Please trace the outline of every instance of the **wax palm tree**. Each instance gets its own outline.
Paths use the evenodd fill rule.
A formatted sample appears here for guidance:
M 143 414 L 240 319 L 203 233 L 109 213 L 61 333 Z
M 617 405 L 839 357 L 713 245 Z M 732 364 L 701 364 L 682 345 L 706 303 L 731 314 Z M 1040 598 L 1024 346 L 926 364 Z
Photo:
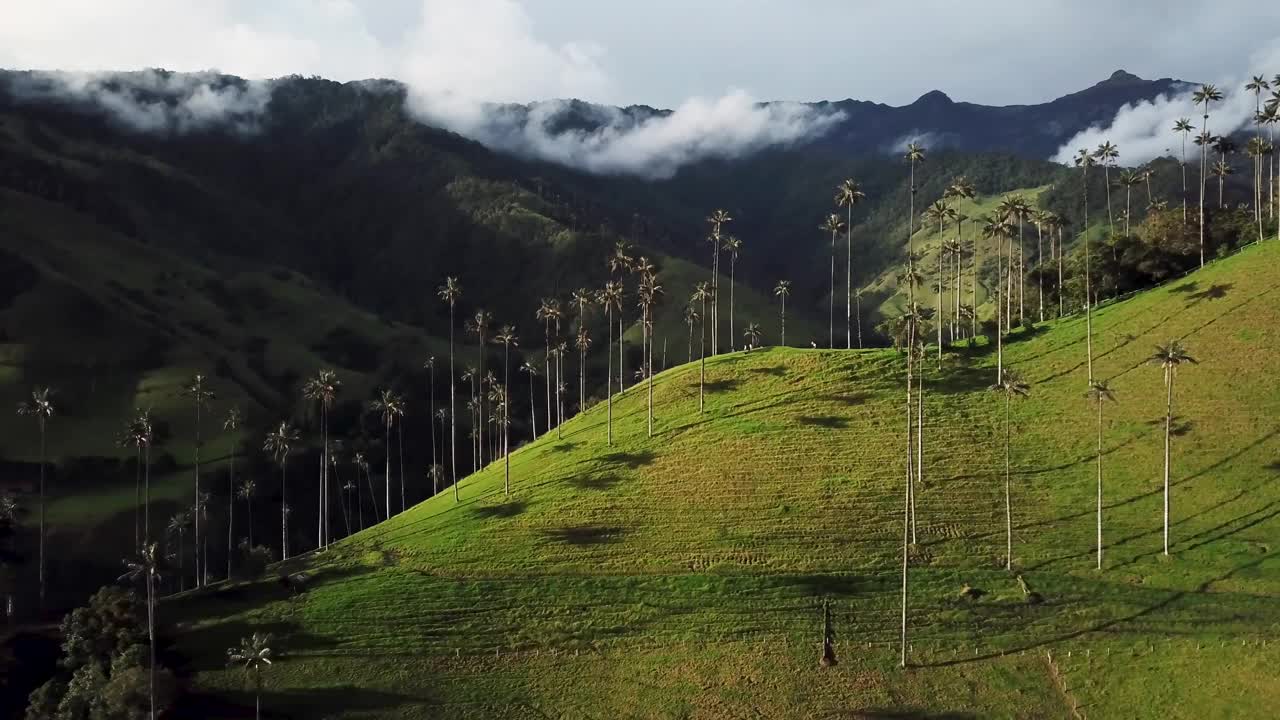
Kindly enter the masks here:
M 977 189 L 965 175 L 955 179 L 944 192 L 944 198 L 954 203 L 958 203 L 967 200 L 974 201 L 977 197 Z M 973 282 L 971 299 L 972 305 L 976 310 L 978 303 L 978 282 L 977 277 L 979 265 L 979 255 L 978 244 L 973 242 L 974 255 L 972 262 Z M 962 223 L 970 218 L 957 214 L 956 218 L 958 235 L 957 240 L 963 245 Z M 977 338 L 976 311 L 973 317 L 972 336 Z
M 1081 168 L 1084 191 L 1084 215 L 1081 232 L 1084 240 L 1085 274 L 1086 341 L 1088 382 L 1093 382 L 1092 357 L 1091 309 L 1093 302 L 1093 298 L 1091 290 L 1091 251 L 1088 232 L 1088 169 L 1094 165 L 1094 156 L 1084 149 L 1080 149 L 1075 158 L 1075 165 Z
M 282 421 L 277 428 L 268 434 L 264 442 L 263 450 L 271 455 L 281 470 L 281 559 L 288 559 L 289 555 L 288 546 L 288 518 L 287 493 L 287 461 L 293 445 L 299 440 L 299 433 L 288 420 Z
M 917 143 L 912 142 L 907 145 L 904 158 L 910 166 L 909 205 L 908 218 L 909 222 L 908 241 L 908 258 L 915 254 L 913 242 L 914 234 L 914 228 L 913 224 L 915 215 L 914 202 L 918 190 L 915 180 L 915 169 L 917 164 L 924 162 L 926 155 L 925 148 Z
M 728 254 L 730 263 L 730 289 L 729 322 L 730 352 L 735 351 L 735 278 L 736 264 L 742 248 L 742 239 L 732 235 L 726 235 L 723 240 L 722 247 Z
M 922 328 L 925 318 L 920 306 L 913 301 L 909 301 L 906 310 L 895 322 L 900 331 L 894 333 L 896 344 L 901 337 L 901 345 L 906 351 L 906 441 L 902 560 L 901 627 L 900 665 L 906 667 L 907 640 L 908 570 L 909 548 L 915 541 L 915 508 L 914 492 L 916 480 L 913 464 L 913 378 L 924 353 L 917 341 L 923 334 Z M 918 273 L 910 262 L 903 274 L 907 278 L 908 284 L 914 284 L 914 276 Z
M 191 521 L 189 510 L 176 513 L 171 517 L 166 527 L 169 537 L 178 536 L 178 547 L 176 553 L 170 554 L 177 559 L 177 575 L 180 591 L 185 590 L 185 580 L 183 563 L 184 551 L 185 532 Z
M 719 261 L 723 226 L 733 220 L 727 211 L 722 209 L 717 209 L 712 212 L 707 221 L 711 226 L 711 234 L 707 241 L 713 245 L 713 264 L 711 281 L 712 297 L 712 313 L 710 317 L 711 325 L 712 355 L 718 354 L 718 340 L 719 316 L 718 312 L 719 268 Z
M 758 323 L 750 323 L 744 331 L 744 338 L 747 342 L 747 351 L 755 349 L 761 343 L 761 331 Z
M 1213 84 L 1205 84 L 1193 93 L 1193 102 L 1197 105 L 1203 105 L 1203 122 L 1201 136 L 1205 138 L 1212 137 L 1209 128 L 1210 103 L 1223 100 L 1223 95 Z M 1200 238 L 1200 265 L 1204 266 L 1205 224 L 1204 202 L 1208 168 L 1208 141 L 1197 141 L 1201 146 L 1201 180 L 1199 208 Z
M 538 376 L 539 372 L 536 366 L 530 361 L 526 361 L 519 369 L 519 371 L 526 374 L 529 379 L 530 407 L 531 418 L 532 436 L 533 441 L 537 439 L 537 430 L 536 426 L 537 418 L 534 389 L 534 380 Z
M 923 213 L 923 221 L 931 223 L 937 223 L 939 230 L 938 235 L 939 239 L 937 285 L 937 316 L 940 321 L 942 314 L 942 301 L 945 283 L 944 279 L 943 262 L 944 252 L 942 247 L 944 243 L 945 226 L 951 216 L 951 209 L 945 200 L 941 199 L 931 204 Z M 937 324 L 937 349 L 939 362 L 941 362 L 942 354 L 942 324 L 939 320 Z
M 785 335 L 785 312 L 786 300 L 791 292 L 791 281 L 787 280 L 780 280 L 775 287 L 773 292 L 781 301 L 780 323 L 781 337 L 781 345 L 786 346 Z M 692 324 L 693 320 L 690 320 L 690 339 L 692 336 Z M 693 310 L 691 305 L 688 310 Z M 694 314 L 696 317 L 696 310 Z
M 688 331 L 687 338 L 688 342 L 687 349 L 688 347 L 687 362 L 692 363 L 693 329 L 700 316 L 695 306 L 691 303 L 685 306 L 682 311 L 682 321 L 686 324 Z
M 1140 184 L 1144 181 L 1144 175 L 1137 171 L 1127 168 L 1121 171 L 1117 180 L 1117 186 L 1125 188 L 1125 235 L 1130 235 L 1131 201 L 1131 196 L 1132 188 Z
M 705 393 L 706 321 L 700 323 L 700 359 L 699 392 L 699 409 L 700 413 L 704 411 L 705 403 L 704 399 Z M 706 318 L 706 305 L 708 300 L 712 299 L 714 292 L 709 283 L 701 282 L 696 285 L 691 298 L 691 303 L 701 303 L 701 317 Z
M 834 309 L 835 287 L 835 270 L 836 250 L 835 242 L 837 234 L 844 229 L 845 225 L 838 215 L 833 213 L 827 216 L 819 229 L 830 234 L 831 241 L 830 271 L 831 293 L 829 297 L 829 347 L 834 348 Z
M 373 515 L 376 521 L 377 516 L 376 499 L 376 494 L 371 480 L 370 465 L 364 453 L 357 451 L 353 456 L 352 460 L 357 476 L 357 505 L 359 509 L 360 530 L 365 529 L 365 522 L 363 509 L 362 492 L 359 487 L 359 481 L 362 476 L 365 480 L 373 509 Z
M 1187 140 L 1190 134 L 1195 128 L 1191 123 L 1189 118 L 1180 118 L 1174 123 L 1173 132 L 1181 135 L 1181 157 L 1180 162 L 1182 181 L 1182 200 L 1183 222 L 1186 223 L 1187 203 L 1186 148 Z
M 1012 399 L 1016 397 L 1026 397 L 1030 391 L 1030 385 L 1015 371 L 1010 369 L 1004 371 L 999 382 L 991 386 L 991 390 L 1002 395 L 1004 399 L 1005 411 L 1005 499 L 1007 545 L 1006 569 L 1012 572 L 1012 524 L 1011 501 L 1011 469 L 1010 456 L 1011 434 L 1010 408 Z
M 614 311 L 621 312 L 622 288 L 620 281 L 609 280 L 599 295 L 599 300 L 604 309 L 606 316 L 606 323 L 609 329 L 607 373 L 607 444 L 612 447 L 612 427 L 612 360 L 613 328 L 612 319 Z
M 577 331 L 577 336 L 575 341 L 575 345 L 579 352 L 579 413 L 585 412 L 587 408 L 586 403 L 586 383 L 585 378 L 587 354 L 591 346 L 591 338 L 588 330 L 585 325 L 580 324 Z
M 1228 163 L 1223 160 L 1215 160 L 1211 168 L 1210 172 L 1217 180 L 1219 188 L 1219 209 L 1224 208 L 1224 197 L 1223 193 L 1225 178 L 1235 173 L 1234 170 Z
M 255 686 L 255 720 L 261 717 L 262 670 L 272 664 L 273 650 L 273 637 L 269 634 L 254 632 L 250 637 L 241 639 L 239 647 L 228 648 L 227 653 L 228 664 L 242 667 L 247 673 L 252 672 L 254 676 Z
M 846 343 L 847 349 L 851 349 L 853 340 L 852 336 L 851 319 L 853 287 L 852 280 L 852 247 L 851 240 L 852 218 L 852 209 L 866 198 L 865 192 L 861 188 L 859 183 L 852 179 L 846 179 L 837 186 L 834 199 L 836 206 L 846 209 L 845 229 L 846 233 Z
M 235 460 L 238 443 L 233 443 L 232 451 L 229 455 L 227 537 L 227 578 L 230 579 L 232 575 L 233 549 L 234 515 L 234 503 L 236 495 L 235 474 Z M 232 406 L 228 411 L 223 422 L 223 430 L 235 437 L 243 421 L 243 417 L 238 406 Z
M 492 319 L 492 315 L 481 308 L 475 312 L 467 327 L 468 331 L 476 335 L 478 339 L 479 365 L 477 378 L 482 379 L 485 373 L 485 352 L 486 338 Z M 486 411 L 484 392 L 480 392 L 477 396 L 478 400 L 478 414 L 480 421 L 476 426 L 478 446 L 480 450 L 480 458 L 479 465 L 483 466 L 484 433 L 483 428 Z
M 559 312 L 559 302 L 553 298 L 543 298 L 535 312 L 535 318 L 544 323 L 544 365 L 547 369 L 545 382 L 546 400 L 547 428 L 549 432 L 553 423 L 553 410 L 551 397 L 553 376 L 551 360 L 552 345 L 551 330 L 553 321 Z
M 391 498 L 390 487 L 391 429 L 398 419 L 403 416 L 405 407 L 404 399 L 392 390 L 383 388 L 379 393 L 378 397 L 369 403 L 368 407 L 370 411 L 379 415 L 384 427 L 385 468 L 384 487 L 385 502 L 384 507 L 384 519 L 389 519 Z
M 193 535 L 196 547 L 195 562 L 197 585 L 201 586 L 207 582 L 208 570 L 202 566 L 200 549 L 208 541 L 201 529 L 200 494 L 200 452 L 202 448 L 201 426 L 202 412 L 206 404 L 215 398 L 215 394 L 206 387 L 207 378 L 198 372 L 185 387 L 182 394 L 191 399 L 194 406 L 196 419 L 194 457 L 194 499 L 195 509 Z
M 625 391 L 625 372 L 624 368 L 625 352 L 625 326 L 623 314 L 623 303 L 625 299 L 626 291 L 624 282 L 626 273 L 630 271 L 634 263 L 634 259 L 626 253 L 630 246 L 624 241 L 618 241 L 615 245 L 615 250 L 608 262 L 611 274 L 616 273 L 618 285 L 618 297 L 617 318 L 619 354 L 618 359 L 619 392 Z M 718 247 L 718 235 L 713 238 L 708 238 L 708 242 L 713 242 Z M 552 371 L 549 365 L 547 369 L 549 376 Z M 715 257 L 718 262 L 718 248 Z
M 1162 346 L 1158 346 L 1150 359 L 1151 363 L 1162 367 L 1166 389 L 1166 404 L 1163 483 L 1164 493 L 1163 513 L 1164 517 L 1164 554 L 1169 556 L 1170 496 L 1170 463 L 1171 427 L 1174 399 L 1174 386 L 1178 368 L 1185 364 L 1195 364 L 1199 362 L 1189 354 L 1179 341 L 1174 340 Z
M 1117 162 L 1119 155 L 1118 147 L 1108 140 L 1101 143 L 1094 152 L 1094 157 L 1104 169 L 1104 183 L 1106 188 L 1109 226 L 1109 232 L 1114 235 L 1114 221 L 1111 202 L 1109 171 Z
M 1116 400 L 1115 396 L 1107 381 L 1101 380 L 1095 380 L 1090 383 L 1090 388 L 1085 397 L 1096 404 L 1097 417 L 1096 464 L 1097 470 L 1096 517 L 1097 570 L 1102 570 L 1103 554 L 1103 467 L 1102 463 L 1103 453 L 1103 405 L 1108 401 L 1112 402 Z
M 434 402 L 434 378 L 435 360 L 434 356 L 429 356 L 423 365 L 424 370 L 428 370 L 429 411 L 427 417 L 430 431 L 431 459 L 431 467 L 435 467 L 439 462 L 437 453 L 436 438 L 434 430 L 435 405 Z
M 1253 160 L 1253 190 L 1254 200 L 1253 204 L 1259 243 L 1263 238 L 1262 187 L 1261 189 L 1263 161 L 1270 150 L 1267 141 L 1259 136 L 1250 139 L 1247 145 L 1247 152 Z
M 662 286 L 657 283 L 656 275 L 650 270 L 645 273 L 641 280 L 639 293 L 642 310 L 642 325 L 647 350 L 646 355 L 645 372 L 647 384 L 648 408 L 647 429 L 649 438 L 653 436 L 653 347 L 652 319 L 654 306 L 660 295 L 664 292 Z M 726 248 L 730 248 L 731 264 L 735 262 L 739 245 L 734 237 L 726 238 Z M 730 310 L 730 327 L 733 328 L 733 307 L 731 301 Z M 731 294 L 733 288 L 731 279 Z
M 502 405 L 503 447 L 505 486 L 506 495 L 509 496 L 510 478 L 509 435 L 509 371 L 509 351 L 512 346 L 518 346 L 518 338 L 515 326 L 509 324 L 501 327 L 494 337 L 494 342 L 503 346 L 504 353 L 503 365 Z
M 1000 256 L 1001 249 L 1012 233 L 1012 227 L 1006 217 L 997 214 L 984 216 L 978 219 L 982 226 L 981 231 L 984 238 L 995 243 L 997 260 Z M 1002 284 L 1003 264 L 996 262 L 997 277 L 995 284 L 996 289 L 995 302 L 996 317 L 995 330 L 997 345 L 997 377 L 1001 377 L 1003 373 L 1003 341 L 1004 327 L 1002 321 L 1002 297 L 1003 293 Z
M 462 290 L 456 277 L 447 277 L 445 283 L 437 289 L 437 294 L 449 307 L 449 369 L 450 399 L 449 409 L 450 427 L 450 463 L 451 479 L 454 490 L 455 502 L 459 501 L 457 478 L 456 425 L 456 384 L 454 343 L 455 319 L 455 312 L 457 300 L 461 297 Z
M 319 509 L 317 547 L 327 547 L 331 534 L 328 526 L 330 509 L 328 473 L 330 465 L 330 451 L 328 421 L 329 414 L 341 386 L 341 382 L 333 370 L 321 370 L 304 384 L 303 397 L 319 404 L 322 440 L 320 487 L 318 507 Z
M 155 678 L 156 666 L 156 642 L 155 627 L 156 605 L 156 585 L 161 580 L 160 567 L 160 559 L 155 542 L 148 542 L 142 545 L 136 558 L 125 560 L 126 571 L 121 580 L 141 581 L 145 587 L 145 600 L 147 611 L 147 628 L 150 652 L 149 669 L 149 690 L 150 720 L 156 720 Z
M 245 501 L 247 514 L 248 526 L 248 536 L 249 546 L 252 547 L 253 543 L 252 537 L 253 531 L 252 508 L 253 500 L 256 496 L 257 489 L 256 482 L 251 478 L 246 478 L 241 484 L 237 496 L 241 499 Z
M 134 418 L 129 421 L 120 442 L 121 446 L 131 446 L 135 448 L 136 467 L 135 484 L 135 543 L 140 548 L 150 537 L 149 510 L 149 469 L 150 447 L 153 437 L 153 429 L 149 410 L 137 410 Z M 144 468 L 145 466 L 145 494 L 143 488 Z
M 33 417 L 37 423 L 39 434 L 39 524 L 38 573 L 39 598 L 42 608 L 46 595 L 45 553 L 46 525 L 45 519 L 46 508 L 47 424 L 55 413 L 55 407 L 52 401 L 52 390 L 47 387 L 40 387 L 33 390 L 29 399 L 18 404 L 17 411 L 18 416 Z
M 588 289 L 582 288 L 572 293 L 571 300 L 578 308 L 577 346 L 580 354 L 579 360 L 580 380 L 579 386 L 580 392 L 579 412 L 585 412 L 586 408 L 585 382 L 586 354 L 590 346 L 590 337 L 586 325 L 588 311 L 594 302 L 594 296 Z

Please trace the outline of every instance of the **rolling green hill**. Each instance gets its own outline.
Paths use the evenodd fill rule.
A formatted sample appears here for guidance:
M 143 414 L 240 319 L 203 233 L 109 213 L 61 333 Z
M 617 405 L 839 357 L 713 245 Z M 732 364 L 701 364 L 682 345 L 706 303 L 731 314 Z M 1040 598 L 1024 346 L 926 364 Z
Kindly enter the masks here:
M 646 438 L 644 389 L 632 388 L 614 405 L 615 443 L 605 445 L 606 407 L 596 406 L 566 425 L 563 439 L 545 437 L 511 456 L 511 497 L 503 496 L 503 467 L 496 464 L 462 482 L 460 504 L 446 493 L 336 546 L 287 565 L 310 574 L 306 589 L 295 597 L 273 579 L 221 586 L 167 600 L 160 610 L 196 692 L 184 714 L 231 718 L 253 699 L 246 676 L 223 667 L 224 650 L 255 630 L 275 633 L 282 656 L 265 674 L 264 709 L 294 717 L 1260 717 L 1278 702 L 1280 562 L 1272 552 L 1280 525 L 1280 400 L 1272 358 L 1280 344 L 1279 243 L 1267 243 L 1094 314 L 1094 369 L 1119 395 L 1104 417 L 1106 569 L 1094 570 L 1095 409 L 1085 401 L 1085 318 L 1072 316 L 1011 338 L 1004 359 L 1032 384 L 1030 398 L 1012 406 L 1014 575 L 1003 570 L 1004 404 L 986 388 L 996 374 L 991 348 L 958 348 L 927 376 L 925 478 L 918 499 L 919 539 L 910 549 L 909 668 L 897 669 L 903 502 L 903 359 L 889 351 L 843 352 L 776 349 L 718 357 L 707 363 L 706 412 L 698 413 L 698 365 L 676 367 L 655 378 L 655 437 Z M 1200 362 L 1178 373 L 1173 451 L 1172 556 L 1160 554 L 1164 391 L 1160 370 L 1145 363 L 1155 344 L 1179 338 Z M 824 601 L 829 601 L 838 666 L 819 668 Z

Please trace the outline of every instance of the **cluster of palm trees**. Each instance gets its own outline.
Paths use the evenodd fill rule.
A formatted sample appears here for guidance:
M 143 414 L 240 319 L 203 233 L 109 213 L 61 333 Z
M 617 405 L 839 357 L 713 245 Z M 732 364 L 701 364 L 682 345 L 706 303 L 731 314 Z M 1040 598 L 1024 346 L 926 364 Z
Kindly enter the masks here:
M 962 227 L 965 219 L 948 201 L 975 198 L 973 187 L 963 178 L 957 180 L 924 212 L 924 221 L 937 224 L 941 239 L 948 221 L 956 222 L 957 238 L 943 243 L 939 251 L 936 313 L 922 307 L 914 295 L 921 278 L 913 242 L 908 245 L 907 264 L 901 277 L 907 300 L 903 314 L 886 324 L 895 343 L 906 352 L 906 421 L 902 559 L 900 665 L 907 665 L 907 643 L 910 552 L 916 541 L 916 494 L 923 481 L 925 339 L 930 321 L 936 321 L 936 346 L 940 368 L 944 345 L 943 324 L 952 325 L 951 342 L 955 341 L 958 322 L 964 314 L 973 319 L 976 337 L 976 313 L 961 304 L 964 250 Z M 1003 365 L 1003 336 L 1013 330 L 1015 313 L 1019 324 L 1027 320 L 1025 297 L 1024 222 L 1028 220 L 1038 228 L 1036 268 L 1044 263 L 1044 234 L 1050 235 L 1050 256 L 1058 262 L 1059 315 L 1063 313 L 1062 268 L 1064 218 L 1034 208 L 1020 195 L 1004 197 L 993 214 L 979 218 L 983 236 L 997 242 L 996 282 L 993 291 L 997 351 L 996 382 L 990 387 L 1004 400 L 1004 505 L 1006 525 L 1005 569 L 1013 571 L 1013 512 L 1011 472 L 1012 400 L 1028 396 L 1032 386 L 1015 370 Z M 1096 537 L 1097 569 L 1103 568 L 1103 405 L 1116 399 L 1109 382 L 1094 377 L 1091 308 L 1096 300 L 1092 293 L 1087 213 L 1088 209 L 1087 176 L 1089 168 L 1101 165 L 1107 175 L 1119 156 L 1118 147 L 1106 141 L 1093 151 L 1081 150 L 1076 159 L 1086 183 L 1084 236 L 1087 391 L 1084 396 L 1097 406 L 1097 484 Z M 1179 366 L 1197 362 L 1177 340 L 1157 348 L 1149 361 L 1162 367 L 1165 387 L 1163 553 L 1169 555 L 1170 502 L 1170 454 L 1175 380 Z M 1150 170 L 1121 172 L 1118 184 L 1126 189 L 1124 221 L 1128 225 L 1131 187 L 1150 182 Z M 924 160 L 924 150 L 912 143 L 904 159 L 911 165 L 913 213 L 916 165 Z M 947 278 L 955 282 L 949 322 L 944 312 L 943 299 Z M 1039 321 L 1046 319 L 1042 271 L 1037 278 Z M 973 262 L 974 307 L 976 299 L 978 257 L 975 244 Z M 834 228 L 838 218 L 829 218 L 823 230 Z M 1212 99 L 1215 91 L 1210 87 L 1200 91 Z M 779 286 L 778 294 L 784 298 L 790 287 Z M 1186 121 L 1179 121 L 1178 132 L 1186 132 Z M 1108 196 L 1108 224 L 1113 224 Z M 1255 201 L 1262 200 L 1255 187 Z

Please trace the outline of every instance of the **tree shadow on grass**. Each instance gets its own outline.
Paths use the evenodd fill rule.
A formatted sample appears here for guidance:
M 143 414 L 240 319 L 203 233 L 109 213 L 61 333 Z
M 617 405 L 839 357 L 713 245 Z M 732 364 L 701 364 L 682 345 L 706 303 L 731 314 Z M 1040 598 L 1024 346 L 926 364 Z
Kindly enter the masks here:
M 283 621 L 251 622 L 238 620 L 219 623 L 185 631 L 181 638 L 181 648 L 171 648 L 164 660 L 180 676 L 226 668 L 226 649 L 239 646 L 241 639 L 249 637 L 256 633 L 269 633 L 272 637 L 272 654 L 288 658 L 289 653 L 324 654 L 337 648 L 340 644 L 337 640 L 316 635 L 303 631 L 298 623 Z M 182 648 L 199 648 L 196 657 L 189 657 L 183 652 Z
M 1230 283 L 1219 284 L 1215 283 L 1204 290 L 1187 295 L 1187 305 L 1190 306 L 1205 300 L 1215 300 L 1225 298 L 1234 285 Z
M 869 393 L 865 392 L 854 392 L 846 394 L 834 394 L 827 396 L 823 399 L 829 402 L 847 407 L 852 407 L 864 404 L 868 400 L 873 396 Z
M 595 490 L 602 491 L 609 490 L 621 482 L 621 477 L 613 472 L 606 474 L 578 475 L 570 478 L 569 482 L 574 486 L 580 489 L 587 490 Z
M 652 451 L 644 451 L 632 453 L 626 452 L 617 452 L 611 453 L 601 456 L 600 460 L 604 463 L 621 466 L 631 469 L 635 469 L 652 464 L 656 456 Z
M 735 378 L 730 379 L 718 380 L 705 382 L 704 387 L 706 393 L 718 393 L 731 392 L 738 389 L 741 381 Z M 699 383 L 695 382 L 689 386 L 695 393 L 699 387 Z
M 1193 280 L 1174 287 L 1170 288 L 1170 292 L 1185 293 L 1190 293 L 1194 291 L 1198 288 L 1198 281 Z
M 577 448 L 582 443 L 570 441 L 560 441 L 550 447 L 550 452 L 563 454 L 567 454 Z
M 759 368 L 753 368 L 747 371 L 753 374 L 774 377 L 785 377 L 786 373 L 786 368 L 780 365 L 778 366 L 774 366 Z
M 498 504 L 477 506 L 472 511 L 480 517 L 492 519 L 502 519 L 514 517 L 520 515 L 527 509 L 528 505 L 525 501 L 519 500 L 515 500 Z
M 430 699 L 377 691 L 353 686 L 295 689 L 271 689 L 268 670 L 264 675 L 264 688 L 261 696 L 262 718 L 287 718 L 294 719 L 330 717 L 336 707 L 346 711 L 387 711 L 405 704 L 431 702 Z M 254 718 L 254 699 L 252 677 L 245 675 L 243 689 L 224 696 L 199 693 L 183 696 L 173 713 L 174 717 Z
M 852 575 L 830 574 L 812 574 L 792 577 L 788 579 L 801 588 L 806 595 L 827 597 L 831 596 L 844 597 L 852 597 L 867 589 L 865 580 Z
M 574 546 L 581 547 L 608 544 L 619 541 L 626 532 L 624 528 L 613 526 L 596 526 L 577 526 L 560 528 L 544 531 L 543 536 L 550 540 Z
M 833 416 L 802 416 L 797 418 L 797 423 L 802 425 L 832 429 L 843 429 L 848 427 L 848 419 L 843 417 Z
M 831 717 L 844 717 L 853 720 L 975 720 L 979 717 L 973 713 L 946 711 L 935 712 L 906 708 L 872 708 L 862 710 L 850 711 L 846 714 L 838 714 Z
M 987 390 L 995 377 L 995 369 L 990 367 L 978 367 L 966 365 L 957 367 L 945 368 L 939 377 L 925 377 L 925 391 L 946 394 L 962 394 Z

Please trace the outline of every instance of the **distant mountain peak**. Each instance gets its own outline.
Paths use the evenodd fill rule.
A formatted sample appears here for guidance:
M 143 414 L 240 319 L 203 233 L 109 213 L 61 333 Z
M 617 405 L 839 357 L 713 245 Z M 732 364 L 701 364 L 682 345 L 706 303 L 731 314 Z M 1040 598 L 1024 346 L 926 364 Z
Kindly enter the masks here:
M 926 93 L 916 100 L 913 104 L 918 105 L 947 105 L 953 103 L 952 99 L 945 93 L 939 90 L 933 90 Z
M 1118 69 L 1108 78 L 1107 82 L 1141 82 L 1144 80 L 1138 76 L 1128 72 L 1122 69 Z

